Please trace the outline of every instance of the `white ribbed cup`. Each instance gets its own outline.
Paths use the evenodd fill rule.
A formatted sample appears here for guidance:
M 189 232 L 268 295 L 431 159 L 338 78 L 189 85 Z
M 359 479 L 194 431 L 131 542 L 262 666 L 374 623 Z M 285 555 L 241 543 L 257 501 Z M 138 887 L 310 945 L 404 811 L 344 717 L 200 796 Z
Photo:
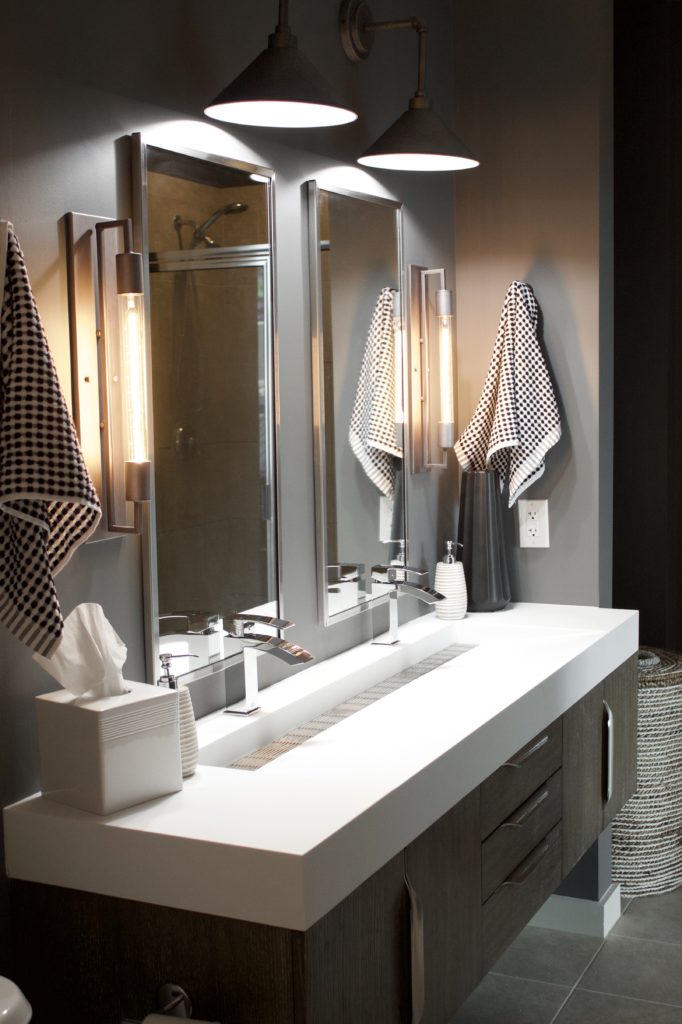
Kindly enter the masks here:
M 434 583 L 434 589 L 444 595 L 444 600 L 435 603 L 435 612 L 437 617 L 441 619 L 460 619 L 465 616 L 467 608 L 467 592 L 462 562 L 447 563 L 439 562 L 436 567 Z
M 185 685 L 179 685 L 178 690 L 179 703 L 178 707 L 182 773 L 183 779 L 193 775 L 198 762 L 198 744 L 196 724 L 190 692 Z

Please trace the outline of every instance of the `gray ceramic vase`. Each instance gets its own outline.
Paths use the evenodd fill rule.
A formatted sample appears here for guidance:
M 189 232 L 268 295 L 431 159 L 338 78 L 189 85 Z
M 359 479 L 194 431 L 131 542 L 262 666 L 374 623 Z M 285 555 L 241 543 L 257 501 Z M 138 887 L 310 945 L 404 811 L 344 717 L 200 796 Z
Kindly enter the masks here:
M 458 542 L 462 544 L 461 558 L 464 568 L 468 597 L 468 612 L 490 612 L 503 609 L 510 601 L 511 595 L 504 542 L 501 498 L 498 473 L 492 470 L 480 471 L 470 471 L 462 473 L 458 531 Z

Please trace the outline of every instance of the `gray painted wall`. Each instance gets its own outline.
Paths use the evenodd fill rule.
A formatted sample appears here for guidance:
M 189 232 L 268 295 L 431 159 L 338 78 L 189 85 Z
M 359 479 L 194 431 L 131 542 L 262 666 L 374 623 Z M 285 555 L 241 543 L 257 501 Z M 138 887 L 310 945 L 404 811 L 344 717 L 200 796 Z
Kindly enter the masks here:
M 600 182 L 602 72 L 608 71 L 609 46 L 602 31 L 608 0 L 547 4 L 545 0 L 458 0 L 454 34 L 450 2 L 419 0 L 418 11 L 430 28 L 427 85 L 439 113 L 451 124 L 457 94 L 459 133 L 481 157 L 482 167 L 457 178 L 457 282 L 460 423 L 464 425 L 481 389 L 505 289 L 514 276 L 532 282 L 545 315 L 545 340 L 565 414 L 565 438 L 550 456 L 548 473 L 531 494 L 550 497 L 550 552 L 513 552 L 514 597 L 596 604 L 607 596 L 608 546 L 599 534 L 608 523 L 608 419 L 599 394 L 609 392 L 609 289 L 600 292 L 600 252 L 608 244 Z M 112 216 L 128 213 L 127 159 L 119 140 L 129 132 L 200 119 L 204 103 L 261 48 L 275 21 L 275 1 L 245 6 L 217 0 L 168 0 L 162 5 L 120 0 L 115 8 L 85 0 L 34 0 L 3 12 L 4 54 L 0 72 L 0 216 L 12 219 L 22 243 L 37 301 L 63 381 L 70 379 L 64 250 L 59 220 L 69 210 Z M 292 23 L 300 44 L 361 109 L 361 124 L 313 134 L 213 129 L 211 149 L 275 167 L 278 319 L 280 353 L 282 569 L 285 613 L 298 621 L 294 637 L 322 658 L 370 636 L 368 617 L 345 621 L 325 631 L 317 625 L 309 332 L 304 181 L 317 176 L 325 184 L 382 193 L 405 202 L 405 261 L 444 268 L 452 282 L 454 255 L 452 178 L 385 174 L 375 179 L 345 173 L 349 161 L 403 111 L 415 81 L 415 41 L 409 32 L 379 37 L 370 61 L 360 68 L 347 64 L 336 38 L 336 2 L 299 1 L 292 5 Z M 144 667 L 139 541 L 122 539 L 82 548 L 57 580 L 64 612 L 83 600 L 99 601 L 129 648 L 128 675 L 140 678 Z M 0 804 L 17 799 L 38 788 L 32 696 L 50 688 L 49 678 L 32 664 L 29 652 L 0 630 Z M 411 561 L 433 568 L 444 536 L 452 536 L 456 523 L 457 473 L 452 456 L 448 471 L 409 479 Z M 0 933 L 5 934 L 7 912 L 5 887 L 0 886 Z M 374 0 L 375 17 L 394 17 L 394 5 Z M 172 131 L 176 144 L 192 145 L 185 126 Z
M 36 0 L 29 4 L 11 4 L 3 14 L 4 57 L 0 65 L 0 217 L 12 220 L 22 245 L 38 305 L 65 390 L 70 376 L 64 243 L 59 220 L 70 210 L 112 217 L 128 214 L 129 183 L 126 147 L 117 141 L 130 133 L 172 125 L 171 141 L 200 149 L 188 128 L 191 122 L 209 129 L 205 148 L 275 168 L 278 318 L 281 395 L 281 519 L 284 612 L 299 623 L 293 637 L 322 658 L 366 638 L 371 631 L 367 615 L 325 630 L 317 625 L 308 288 L 304 181 L 327 173 L 326 184 L 387 195 L 405 201 L 405 255 L 409 261 L 451 268 L 453 248 L 453 202 L 450 176 L 439 176 L 425 188 L 422 179 L 388 173 L 374 179 L 354 167 L 354 158 L 406 107 L 416 76 L 416 41 L 412 33 L 395 33 L 378 41 L 370 62 L 354 68 L 342 54 L 336 27 L 337 3 L 300 0 L 292 6 L 292 25 L 302 47 L 362 112 L 359 125 L 299 133 L 211 129 L 201 114 L 203 107 L 264 45 L 276 22 L 276 2 L 238 5 L 219 0 L 166 0 L 163 5 L 121 0 L 114 6 L 83 0 Z M 81 601 L 98 601 L 128 647 L 127 676 L 143 678 L 144 662 L 139 540 L 127 537 L 81 548 L 57 581 L 64 614 Z M 49 677 L 32 663 L 30 652 L 0 628 L 0 805 L 20 798 L 39 788 L 32 697 L 52 688 Z M 444 118 L 451 116 L 451 24 L 449 3 L 421 0 L 420 11 L 432 29 L 428 76 L 436 103 Z M 416 558 L 432 568 L 435 561 L 436 482 L 421 478 L 416 484 L 412 525 Z M 6 886 L 0 884 L 0 937 L 7 934 Z M 4 949 L 0 949 L 0 975 L 4 965 Z
M 460 429 L 467 425 L 485 377 L 506 289 L 514 278 L 529 281 L 544 316 L 544 346 L 561 404 L 563 439 L 548 453 L 546 473 L 523 496 L 549 499 L 550 549 L 519 549 L 517 511 L 506 513 L 513 599 L 609 605 L 611 592 L 612 363 L 611 94 L 611 0 L 548 3 L 544 0 L 459 0 L 456 6 L 455 71 L 459 129 L 482 161 L 480 169 L 457 177 L 456 240 Z

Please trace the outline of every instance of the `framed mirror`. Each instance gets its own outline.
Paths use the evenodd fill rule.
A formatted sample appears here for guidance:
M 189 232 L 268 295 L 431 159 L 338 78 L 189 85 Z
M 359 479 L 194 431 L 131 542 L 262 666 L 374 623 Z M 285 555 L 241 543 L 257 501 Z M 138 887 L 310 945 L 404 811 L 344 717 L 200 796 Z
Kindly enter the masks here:
M 312 180 L 307 183 L 308 194 L 315 447 L 318 607 L 324 625 L 360 612 L 388 594 L 385 566 L 404 561 L 406 530 L 403 423 L 404 386 L 401 203 L 347 191 L 322 188 Z
M 208 154 L 158 148 L 137 136 L 133 138 L 137 186 L 135 220 L 148 269 L 147 287 L 150 343 L 150 404 L 154 483 L 148 535 L 147 627 L 148 678 L 159 678 L 161 652 L 173 653 L 172 673 L 187 682 L 224 667 L 225 660 L 242 653 L 239 642 L 225 636 L 223 625 L 237 611 L 277 616 L 279 594 L 277 508 L 275 334 L 273 292 L 273 171 Z

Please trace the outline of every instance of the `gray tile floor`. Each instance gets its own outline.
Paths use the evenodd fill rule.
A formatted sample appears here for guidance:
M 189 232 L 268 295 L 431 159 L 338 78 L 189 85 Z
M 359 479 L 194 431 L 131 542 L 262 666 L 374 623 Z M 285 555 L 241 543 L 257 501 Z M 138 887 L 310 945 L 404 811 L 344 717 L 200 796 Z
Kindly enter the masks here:
M 635 899 L 629 902 L 621 918 L 606 940 L 537 928 L 528 927 L 500 959 L 456 1015 L 451 1024 L 682 1024 L 682 887 L 673 892 L 662 896 Z

